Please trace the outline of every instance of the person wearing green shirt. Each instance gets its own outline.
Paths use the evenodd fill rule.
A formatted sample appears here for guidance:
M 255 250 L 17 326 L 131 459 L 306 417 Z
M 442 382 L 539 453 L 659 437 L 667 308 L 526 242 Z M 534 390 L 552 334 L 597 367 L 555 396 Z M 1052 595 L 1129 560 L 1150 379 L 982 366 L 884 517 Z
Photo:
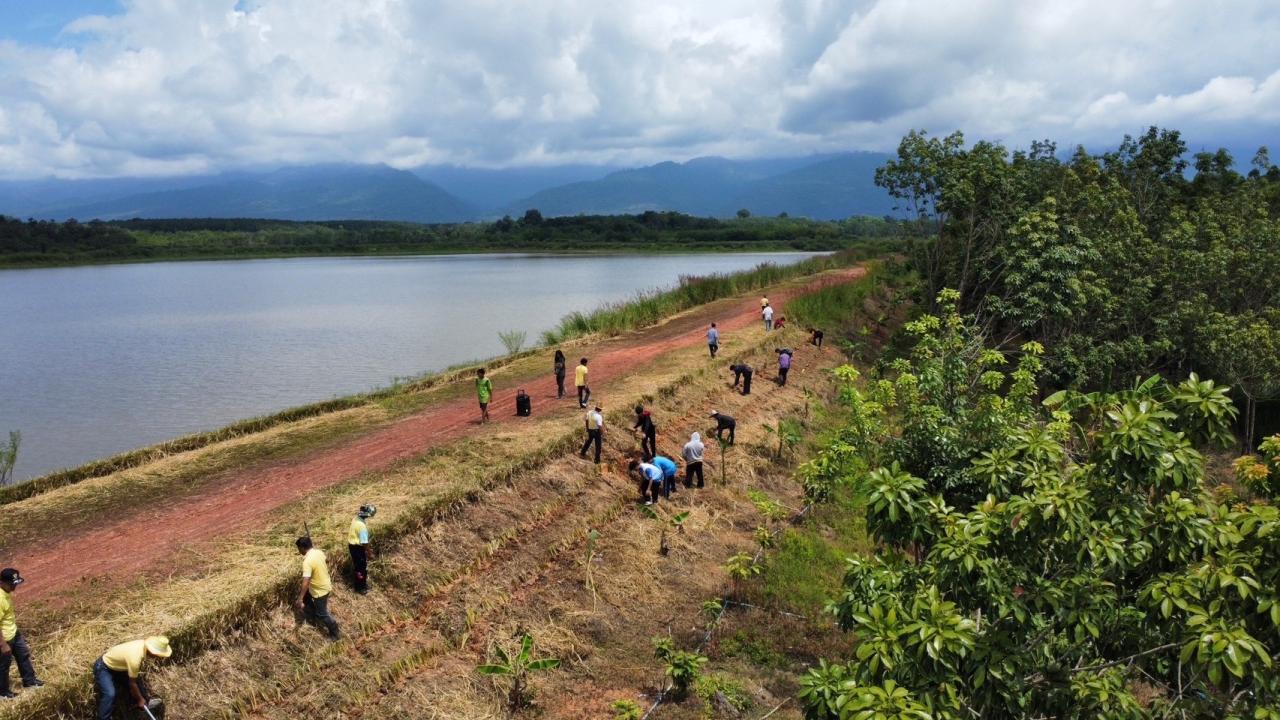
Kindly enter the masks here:
M 479 405 L 482 413 L 481 422 L 485 423 L 489 422 L 489 415 L 488 408 L 492 395 L 492 385 L 491 380 L 486 377 L 486 371 L 483 367 L 477 370 L 476 387 Z
M 5 568 L 0 573 L 0 699 L 9 699 L 17 696 L 11 691 L 9 675 L 11 664 L 15 659 L 24 687 L 29 688 L 41 687 L 43 683 L 37 679 L 31 659 L 30 648 L 17 626 L 12 596 L 18 586 L 25 582 L 16 568 Z

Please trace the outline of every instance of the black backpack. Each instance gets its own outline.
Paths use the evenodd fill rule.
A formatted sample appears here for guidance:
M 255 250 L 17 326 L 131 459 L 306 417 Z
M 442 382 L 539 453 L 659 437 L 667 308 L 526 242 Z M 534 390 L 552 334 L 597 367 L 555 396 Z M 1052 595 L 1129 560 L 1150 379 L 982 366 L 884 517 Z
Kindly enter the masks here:
M 516 416 L 531 416 L 531 397 L 522 389 L 517 391 L 516 402 Z

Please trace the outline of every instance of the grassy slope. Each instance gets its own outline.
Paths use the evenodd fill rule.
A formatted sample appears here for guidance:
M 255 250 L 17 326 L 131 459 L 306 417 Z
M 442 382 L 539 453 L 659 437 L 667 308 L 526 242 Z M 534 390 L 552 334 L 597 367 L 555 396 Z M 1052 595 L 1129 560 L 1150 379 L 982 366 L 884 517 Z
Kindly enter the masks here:
M 299 517 L 322 518 L 311 525 L 316 536 L 338 537 L 349 518 L 344 510 L 362 501 L 373 501 L 390 510 L 379 517 L 379 538 L 409 537 L 437 519 L 460 514 L 495 488 L 521 481 L 525 473 L 563 452 L 576 439 L 576 423 L 568 427 L 548 419 L 522 431 L 448 446 L 385 474 L 359 478 L 279 510 L 262 530 L 208 556 L 181 558 L 169 583 L 100 595 L 91 586 L 84 589 L 79 603 L 55 613 L 26 613 L 23 623 L 33 637 L 40 637 L 38 657 L 52 683 L 41 695 L 17 703 L 0 717 L 50 717 L 54 707 L 74 708 L 86 701 L 87 663 L 109 642 L 134 634 L 169 631 L 191 652 L 216 644 L 228 630 L 239 634 L 253 629 L 245 619 L 271 615 L 282 593 L 293 581 L 295 559 L 287 549 Z M 615 400 L 644 397 L 658 386 L 683 387 L 690 369 L 705 366 L 700 348 L 692 348 L 650 366 L 605 391 Z M 481 537 L 485 555 L 502 546 L 503 534 Z M 432 581 L 438 584 L 449 580 L 447 572 Z M 55 503 L 60 490 L 45 499 Z M 545 370 L 538 359 L 536 372 Z

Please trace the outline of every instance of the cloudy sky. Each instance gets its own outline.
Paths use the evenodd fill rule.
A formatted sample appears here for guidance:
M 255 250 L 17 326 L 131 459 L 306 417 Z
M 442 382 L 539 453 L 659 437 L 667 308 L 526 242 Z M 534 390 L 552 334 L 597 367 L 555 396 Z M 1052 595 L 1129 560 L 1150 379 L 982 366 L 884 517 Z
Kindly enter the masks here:
M 792 155 L 850 149 L 888 150 L 911 128 L 1000 140 L 1019 148 L 1040 137 L 1100 147 L 1153 123 L 1182 129 L 1195 146 L 1280 144 L 1280 4 L 1273 0 L 591 0 L 123 0 L 3 0 L 0 4 L 0 177 L 182 174 L 278 164 L 343 161 L 384 162 L 400 168 L 439 163 L 494 167 L 575 163 L 634 164 L 715 154 L 737 157 Z

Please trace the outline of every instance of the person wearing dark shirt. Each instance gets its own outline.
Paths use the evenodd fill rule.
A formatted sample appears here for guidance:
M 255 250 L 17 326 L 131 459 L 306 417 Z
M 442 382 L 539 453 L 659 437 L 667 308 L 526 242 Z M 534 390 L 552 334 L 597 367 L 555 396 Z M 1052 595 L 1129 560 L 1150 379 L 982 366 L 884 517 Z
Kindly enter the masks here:
M 558 390 L 557 398 L 563 398 L 565 394 L 566 358 L 563 351 L 556 349 L 553 362 L 553 371 Z
M 728 444 L 733 445 L 735 438 L 736 421 L 733 417 L 720 413 L 717 411 L 712 411 L 710 416 L 717 421 L 716 434 L 718 440 L 723 441 L 723 433 L 727 430 L 729 434 Z
M 731 365 L 729 369 L 734 373 L 734 380 L 733 387 L 738 387 L 740 382 L 742 383 L 742 395 L 750 395 L 753 370 L 750 365 L 743 363 L 739 364 Z
M 644 409 L 641 405 L 635 406 L 636 421 L 633 428 L 641 437 L 641 452 L 646 461 L 656 456 L 656 426 L 649 411 Z
M 823 331 L 815 328 L 808 328 L 808 332 L 810 333 L 810 343 L 818 347 L 821 347 L 823 343 L 824 335 Z

